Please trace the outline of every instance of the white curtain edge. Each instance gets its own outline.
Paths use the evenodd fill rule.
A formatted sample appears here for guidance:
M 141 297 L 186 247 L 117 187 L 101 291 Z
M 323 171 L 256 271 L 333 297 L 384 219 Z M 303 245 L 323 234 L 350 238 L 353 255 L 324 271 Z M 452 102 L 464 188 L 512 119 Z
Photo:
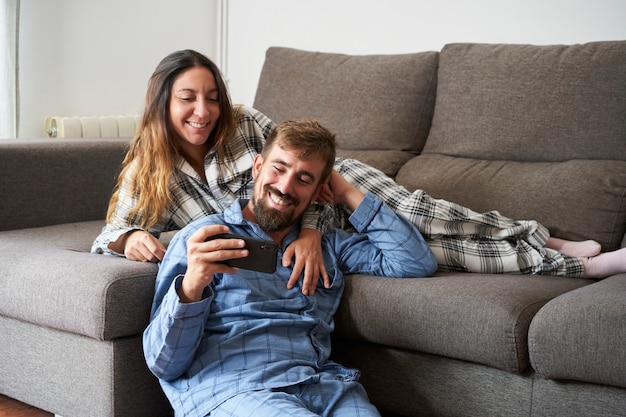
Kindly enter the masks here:
M 19 34 L 19 12 L 20 0 L 0 0 L 0 57 L 2 57 L 2 64 L 0 67 L 0 139 L 12 138 L 16 138 L 18 134 L 19 108 L 19 89 L 18 60 Z

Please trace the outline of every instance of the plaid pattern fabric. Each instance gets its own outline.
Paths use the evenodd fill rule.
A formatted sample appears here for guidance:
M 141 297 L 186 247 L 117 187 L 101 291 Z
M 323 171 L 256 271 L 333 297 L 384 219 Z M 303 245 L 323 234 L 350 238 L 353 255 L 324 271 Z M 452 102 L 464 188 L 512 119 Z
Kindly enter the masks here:
M 208 184 L 204 182 L 191 166 L 181 157 L 177 160 L 174 174 L 169 187 L 173 200 L 171 206 L 161 217 L 161 221 L 147 231 L 158 237 L 163 232 L 180 229 L 195 220 L 211 214 L 221 213 L 238 198 L 248 199 L 251 195 L 253 183 L 252 168 L 255 156 L 261 152 L 267 137 L 275 126 L 274 122 L 261 113 L 251 108 L 243 107 L 236 131 L 228 141 L 230 154 L 222 160 L 214 149 L 205 157 L 205 168 Z M 108 247 L 109 243 L 116 240 L 122 235 L 132 230 L 141 229 L 137 225 L 137 219 L 128 219 L 128 213 L 137 202 L 137 196 L 130 193 L 130 180 L 134 174 L 131 170 L 121 185 L 118 204 L 116 208 L 113 221 L 105 226 L 92 245 L 91 252 L 114 254 Z M 321 206 L 313 205 L 307 212 L 303 221 L 304 226 L 322 231 L 326 230 L 331 213 Z
M 547 229 L 535 221 L 516 221 L 505 217 L 496 211 L 477 213 L 455 203 L 434 199 L 421 190 L 410 192 L 380 171 L 357 160 L 337 158 L 334 168 L 361 191 L 375 193 L 394 211 L 416 225 L 427 241 L 437 258 L 440 270 L 469 272 L 543 274 L 577 277 L 582 276 L 583 268 L 581 260 L 544 247 L 549 235 Z M 261 151 L 267 137 L 276 124 L 253 108 L 244 107 L 235 133 L 229 141 L 232 156 L 222 161 L 214 150 L 209 153 L 204 161 L 208 184 L 204 183 L 190 165 L 182 157 L 178 160 L 170 188 L 174 201 L 169 211 L 163 214 L 161 221 L 148 231 L 157 237 L 162 232 L 180 229 L 194 220 L 211 214 L 223 212 L 236 198 L 249 198 L 252 190 L 251 169 L 255 155 Z M 129 179 L 122 183 L 114 221 L 106 225 L 90 249 L 95 253 L 113 253 L 107 245 L 129 231 L 139 229 L 134 219 L 127 220 L 129 210 L 136 204 L 136 197 L 129 192 Z M 325 208 L 314 204 L 305 214 L 303 226 L 325 232 L 330 224 L 348 230 L 352 227 L 347 219 L 350 214 L 341 207 Z
M 581 259 L 567 256 L 544 246 L 549 236 L 548 230 L 536 221 L 516 221 L 508 218 L 495 211 L 478 213 L 452 202 L 432 198 L 420 189 L 410 192 L 380 171 L 357 160 L 338 158 L 334 168 L 351 183 L 364 192 L 372 192 L 381 198 L 392 210 L 406 218 L 420 230 L 436 257 L 441 271 L 455 271 L 485 273 L 508 273 L 543 274 L 576 277 L 582 276 L 583 266 Z M 335 225 L 343 228 L 347 227 L 346 220 L 348 213 L 342 208 L 336 207 L 335 212 Z

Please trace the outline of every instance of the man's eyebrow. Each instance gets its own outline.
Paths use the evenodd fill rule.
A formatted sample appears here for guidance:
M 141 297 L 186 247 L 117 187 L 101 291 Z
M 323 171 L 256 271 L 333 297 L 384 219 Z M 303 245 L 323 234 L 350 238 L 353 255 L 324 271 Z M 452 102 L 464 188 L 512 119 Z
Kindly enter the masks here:
M 304 176 L 311 177 L 309 178 L 315 182 L 316 178 L 315 174 L 307 170 L 302 170 L 298 172 L 299 175 Z M 276 158 L 272 160 L 272 162 L 290 168 L 292 165 L 283 160 L 279 158 Z

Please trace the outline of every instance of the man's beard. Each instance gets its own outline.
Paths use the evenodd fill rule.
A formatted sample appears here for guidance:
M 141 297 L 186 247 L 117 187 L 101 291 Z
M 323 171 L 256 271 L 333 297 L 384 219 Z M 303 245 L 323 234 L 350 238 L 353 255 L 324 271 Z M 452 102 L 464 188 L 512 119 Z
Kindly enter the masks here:
M 263 196 L 260 200 L 252 196 L 253 209 L 257 222 L 262 229 L 270 232 L 279 231 L 292 226 L 297 221 L 300 214 L 295 214 L 295 209 L 299 204 L 299 200 L 290 195 L 283 194 L 279 191 L 269 185 L 263 186 Z M 288 210 L 278 210 L 268 207 L 266 201 L 269 191 L 277 195 L 292 205 Z

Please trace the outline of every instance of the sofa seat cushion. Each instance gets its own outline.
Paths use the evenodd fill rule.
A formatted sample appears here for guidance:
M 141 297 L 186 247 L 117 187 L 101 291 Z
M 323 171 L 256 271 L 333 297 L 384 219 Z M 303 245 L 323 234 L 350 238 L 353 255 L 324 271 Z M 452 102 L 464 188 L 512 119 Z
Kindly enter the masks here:
M 626 273 L 607 278 L 595 284 L 559 296 L 547 303 L 535 316 L 529 329 L 529 346 L 530 360 L 533 367 L 539 374 L 547 378 L 573 380 L 616 386 L 626 389 Z
M 91 221 L 0 232 L 0 315 L 40 325 L 83 335 L 100 340 L 109 340 L 121 337 L 141 334 L 148 323 L 157 269 L 157 264 L 135 262 L 120 257 L 89 254 L 91 243 L 104 225 L 104 221 Z
M 253 106 L 276 122 L 299 118 L 316 118 L 336 134 L 340 147 L 346 149 L 361 149 L 421 151 L 429 131 L 434 107 L 438 53 L 433 51 L 408 54 L 368 55 L 363 56 L 303 51 L 289 48 L 272 47 L 267 50 Z
M 369 342 L 390 347 L 409 349 L 487 365 L 510 372 L 523 372 L 529 365 L 527 342 L 529 325 L 536 312 L 546 303 L 558 295 L 594 283 L 589 280 L 542 276 L 514 275 L 492 275 L 447 273 L 424 279 L 399 279 L 357 275 L 347 276 L 345 293 L 336 318 L 336 336 L 346 339 Z
M 399 171 L 396 180 L 410 190 L 422 189 L 434 197 L 456 202 L 479 212 L 495 210 L 510 218 L 520 220 L 537 220 L 548 228 L 553 236 L 574 240 L 594 239 L 602 244 L 604 250 L 614 250 L 619 248 L 626 229 L 626 161 L 572 160 L 561 162 L 522 162 L 498 160 L 485 160 L 436 154 L 422 154 L 407 162 Z

